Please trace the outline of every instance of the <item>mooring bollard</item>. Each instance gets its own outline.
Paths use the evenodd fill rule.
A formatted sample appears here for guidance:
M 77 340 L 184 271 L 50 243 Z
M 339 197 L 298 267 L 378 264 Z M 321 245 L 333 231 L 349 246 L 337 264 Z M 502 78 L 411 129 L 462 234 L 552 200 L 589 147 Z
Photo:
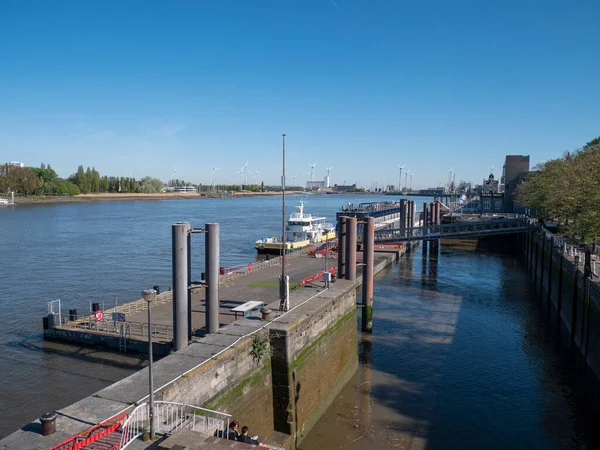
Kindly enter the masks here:
M 44 436 L 48 436 L 54 434 L 56 431 L 56 422 L 57 414 L 53 412 L 49 413 L 46 413 L 39 418 L 41 423 L 41 434 Z
M 265 307 L 261 309 L 262 316 L 262 320 L 265 321 L 269 321 L 270 319 L 271 310 L 268 308 Z

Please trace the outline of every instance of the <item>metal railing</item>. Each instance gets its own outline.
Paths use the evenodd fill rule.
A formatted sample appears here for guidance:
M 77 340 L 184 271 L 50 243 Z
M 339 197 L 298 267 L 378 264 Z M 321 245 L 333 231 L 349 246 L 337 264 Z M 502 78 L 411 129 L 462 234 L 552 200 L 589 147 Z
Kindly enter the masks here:
M 552 243 L 551 253 L 554 251 L 563 256 L 572 264 L 575 269 L 585 273 L 585 246 L 569 244 L 564 238 L 558 236 L 543 228 L 538 223 L 538 228 L 541 232 L 542 244 L 544 249 L 548 247 L 547 241 Z M 591 253 L 590 258 L 590 271 L 592 278 L 596 278 L 600 277 L 600 255 Z M 535 219 L 530 219 L 536 222 Z
M 375 231 L 375 242 L 398 241 L 416 240 L 433 239 L 494 234 L 503 234 L 534 229 L 535 225 L 531 219 L 523 218 L 511 219 L 484 221 L 473 221 L 439 225 L 431 225 L 409 228 L 402 228 L 381 230 Z
M 121 329 L 124 327 L 129 327 L 129 331 L 128 335 L 131 337 L 148 337 L 148 325 L 146 322 L 124 321 L 114 321 L 106 316 L 101 320 L 97 320 L 96 316 L 92 313 L 74 318 L 68 313 L 61 313 L 61 326 L 67 328 L 73 328 L 108 333 L 120 336 L 122 333 Z M 151 332 L 153 339 L 170 341 L 173 337 L 173 326 L 164 324 L 152 324 Z
M 269 267 L 281 266 L 281 256 L 279 256 L 268 260 L 252 263 L 242 266 L 235 267 L 219 276 L 219 284 L 221 284 L 241 278 L 255 272 L 261 271 Z M 285 255 L 287 262 L 287 260 L 301 256 L 306 253 L 302 248 L 301 250 L 296 250 Z
M 123 412 L 83 431 L 50 448 L 50 450 L 78 450 L 83 449 L 106 450 L 118 450 L 120 448 L 120 443 L 125 437 L 124 425 L 130 416 L 125 412 Z
M 156 434 L 167 435 L 181 429 L 187 429 L 202 433 L 206 435 L 226 437 L 231 417 L 229 414 L 181 403 L 158 401 L 154 403 L 154 430 Z M 149 413 L 149 403 L 145 403 L 136 407 L 129 416 L 123 427 L 119 449 L 124 449 L 135 440 L 150 430 Z

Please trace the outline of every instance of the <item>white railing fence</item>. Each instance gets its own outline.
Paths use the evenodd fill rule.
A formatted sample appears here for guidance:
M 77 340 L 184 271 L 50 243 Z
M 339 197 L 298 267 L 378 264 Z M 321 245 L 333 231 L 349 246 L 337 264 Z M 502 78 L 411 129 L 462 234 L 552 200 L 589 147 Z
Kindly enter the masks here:
M 188 429 L 208 435 L 227 436 L 227 432 L 231 418 L 229 414 L 218 412 L 195 406 L 181 403 L 158 401 L 154 403 L 154 430 L 157 435 L 167 435 L 181 429 Z M 132 442 L 150 431 L 149 412 L 149 403 L 144 403 L 133 410 L 123 427 L 119 449 L 124 449 Z

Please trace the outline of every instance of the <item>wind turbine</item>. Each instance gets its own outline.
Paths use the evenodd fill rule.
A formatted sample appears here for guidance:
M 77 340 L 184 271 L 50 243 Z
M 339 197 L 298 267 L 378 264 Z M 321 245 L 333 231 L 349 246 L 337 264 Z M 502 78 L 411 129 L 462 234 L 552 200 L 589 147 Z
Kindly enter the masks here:
M 412 180 L 414 173 L 411 172 L 410 175 L 410 188 L 409 188 L 412 192 Z
M 296 180 L 298 175 L 294 175 L 293 180 L 294 178 L 294 186 L 296 186 Z
M 181 174 L 177 171 L 176 166 L 174 166 L 173 179 L 173 181 L 177 180 L 179 175 Z
M 244 173 L 244 184 L 247 184 L 247 179 L 246 174 L 250 172 L 248 168 L 248 159 L 243 167 Z
M 405 173 L 405 188 L 406 188 L 408 184 L 407 182 L 408 176 L 408 172 L 409 174 L 410 170 L 406 170 Z
M 326 183 L 326 188 L 330 188 L 330 172 L 333 167 L 333 165 L 330 167 L 326 168 L 327 172 Z
M 404 168 L 407 165 L 403 165 L 401 166 L 398 162 L 397 165 L 399 169 L 399 178 L 398 187 L 398 191 L 401 191 L 401 184 L 402 172 Z
M 253 180 L 257 178 L 258 176 L 258 171 L 256 170 L 252 177 Z
M 212 176 L 213 192 L 215 189 L 215 183 L 216 175 L 216 171 L 221 170 L 220 168 L 216 168 L 214 167 L 216 166 L 212 165 Z
M 314 169 L 318 161 L 314 161 L 316 162 L 312 164 L 309 163 L 309 165 L 311 168 L 310 172 L 311 176 L 311 182 L 315 181 L 314 180 Z
M 241 185 L 242 187 L 244 183 L 244 179 L 245 167 L 241 167 L 243 168 L 240 168 L 239 172 L 241 177 Z

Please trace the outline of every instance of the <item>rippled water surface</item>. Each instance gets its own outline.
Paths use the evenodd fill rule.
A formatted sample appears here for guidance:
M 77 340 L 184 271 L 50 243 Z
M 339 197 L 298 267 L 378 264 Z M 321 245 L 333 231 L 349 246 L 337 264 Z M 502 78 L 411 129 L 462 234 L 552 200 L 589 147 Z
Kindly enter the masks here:
M 499 449 L 600 448 L 600 439 L 595 422 L 598 412 L 592 405 L 596 388 L 595 383 L 584 384 L 582 375 L 573 368 L 574 361 L 561 345 L 557 333 L 550 328 L 547 310 L 537 301 L 521 264 L 513 257 L 442 246 L 439 258 L 423 259 L 422 248 L 417 248 L 412 257 L 376 277 L 375 287 L 373 335 L 362 335 L 359 371 L 345 387 L 323 417 L 302 443 L 301 449 L 369 449 L 373 448 L 430 449 Z
M 226 200 L 210 199 L 151 201 L 125 201 L 86 203 L 34 205 L 20 205 L 0 208 L 0 272 L 3 280 L 0 295 L 0 437 L 4 436 L 43 413 L 66 406 L 133 372 L 133 368 L 111 366 L 60 355 L 82 351 L 42 342 L 42 318 L 49 300 L 59 298 L 63 301 L 63 309 L 89 310 L 90 301 L 104 303 L 106 307 L 117 302 L 138 298 L 140 291 L 157 284 L 163 289 L 171 285 L 171 224 L 180 221 L 190 221 L 194 227 L 203 227 L 206 222 L 219 222 L 221 226 L 221 265 L 226 266 L 247 263 L 255 258 L 254 242 L 260 238 L 280 234 L 281 220 L 281 197 L 250 197 Z M 390 201 L 390 196 L 310 196 L 305 212 L 325 216 L 334 222 L 336 212 L 344 203 L 381 200 Z M 200 278 L 204 259 L 202 235 L 195 235 L 193 255 L 194 277 Z M 288 214 L 301 197 L 288 197 Z M 134 366 L 140 361 L 120 361 Z

